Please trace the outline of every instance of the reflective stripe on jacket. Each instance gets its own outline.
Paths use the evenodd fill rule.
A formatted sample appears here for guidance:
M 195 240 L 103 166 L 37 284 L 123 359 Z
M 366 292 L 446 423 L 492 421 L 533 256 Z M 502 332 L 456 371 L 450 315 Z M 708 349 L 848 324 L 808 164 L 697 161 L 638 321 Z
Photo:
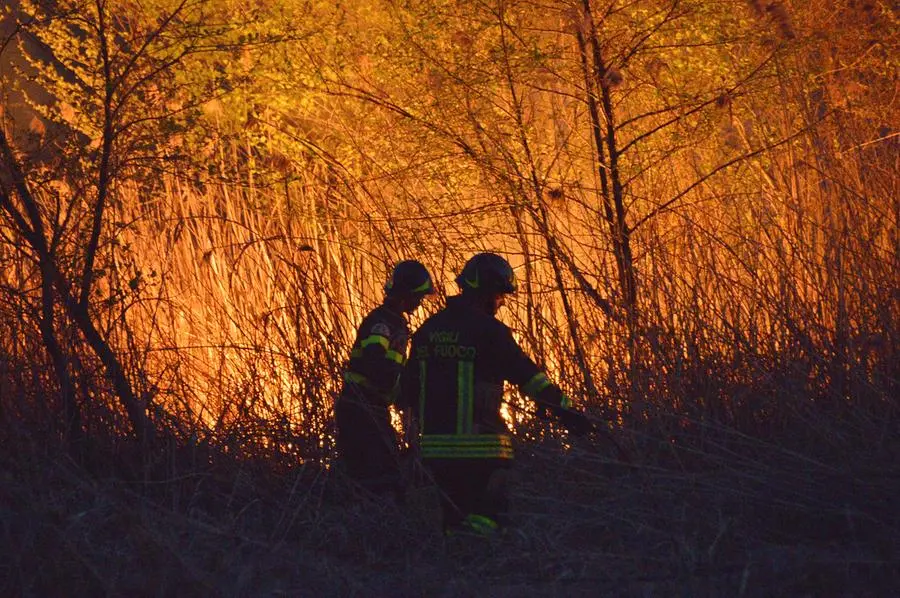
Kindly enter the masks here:
M 513 457 L 511 437 L 500 412 L 505 380 L 518 385 L 525 394 L 539 403 L 552 408 L 567 407 L 565 396 L 523 351 L 515 341 L 509 328 L 494 317 L 475 308 L 462 297 L 450 297 L 445 308 L 427 320 L 413 336 L 410 357 L 403 374 L 400 407 L 411 409 L 418 422 L 423 458 L 497 458 L 508 459 Z
M 392 403 L 397 395 L 399 376 L 406 362 L 406 355 L 409 342 L 409 329 L 405 317 L 382 305 L 368 314 L 361 323 L 343 375 L 345 393 L 351 388 L 375 404 L 386 405 Z
M 509 459 L 513 458 L 512 438 L 505 434 L 424 434 L 421 438 L 421 457 L 426 458 L 496 458 Z

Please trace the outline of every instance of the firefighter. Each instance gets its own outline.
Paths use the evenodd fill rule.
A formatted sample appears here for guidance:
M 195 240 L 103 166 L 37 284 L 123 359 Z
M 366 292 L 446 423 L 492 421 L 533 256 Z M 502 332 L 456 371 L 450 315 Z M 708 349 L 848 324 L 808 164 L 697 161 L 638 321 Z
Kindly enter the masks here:
M 470 258 L 456 279 L 462 294 L 448 298 L 446 307 L 428 319 L 413 336 L 410 358 L 403 372 L 401 406 L 410 410 L 418 428 L 420 456 L 441 492 L 444 529 L 449 535 L 460 528 L 488 536 L 500 528 L 500 517 L 507 511 L 506 472 L 513 458 L 512 439 L 500 411 L 505 380 L 515 384 L 540 407 L 548 409 L 573 433 L 585 433 L 592 427 L 585 415 L 572 409 L 571 401 L 547 377 L 516 343 L 509 328 L 494 317 L 508 295 L 516 292 L 516 281 L 513 270 L 504 258 L 494 253 L 480 253 Z
M 381 494 L 401 491 L 396 432 L 391 424 L 389 408 L 399 393 L 399 376 L 406 362 L 409 339 L 409 327 L 406 316 L 418 308 L 424 297 L 435 292 L 431 277 L 423 264 L 413 260 L 397 262 L 385 287 L 384 302 L 368 314 L 361 323 L 343 374 L 343 388 L 335 404 L 338 455 L 350 477 L 372 492 Z

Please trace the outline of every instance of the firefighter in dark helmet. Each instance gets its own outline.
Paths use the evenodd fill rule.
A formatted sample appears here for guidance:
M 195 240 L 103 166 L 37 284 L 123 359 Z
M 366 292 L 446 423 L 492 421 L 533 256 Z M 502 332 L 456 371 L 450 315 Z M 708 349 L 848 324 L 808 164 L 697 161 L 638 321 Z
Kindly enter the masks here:
M 377 493 L 400 492 L 400 484 L 397 437 L 390 420 L 390 408 L 399 394 L 399 376 L 407 359 L 409 328 L 406 315 L 416 310 L 425 296 L 435 293 L 431 277 L 425 267 L 419 261 L 407 260 L 396 264 L 385 287 L 384 302 L 368 314 L 359 327 L 344 373 L 344 385 L 335 405 L 338 454 L 348 474 L 369 490 Z
M 428 319 L 413 336 L 410 357 L 403 374 L 401 405 L 410 410 L 418 426 L 420 455 L 441 492 L 445 533 L 461 528 L 487 535 L 499 528 L 498 518 L 508 509 L 504 469 L 510 466 L 513 455 L 511 436 L 500 412 L 505 380 L 515 384 L 529 397 L 558 417 L 565 426 L 575 433 L 584 433 L 592 427 L 585 415 L 572 409 L 570 401 L 520 348 L 508 327 L 494 317 L 508 294 L 516 293 L 516 282 L 513 270 L 505 259 L 493 253 L 480 253 L 470 259 L 456 279 L 462 294 L 448 298 L 446 307 Z

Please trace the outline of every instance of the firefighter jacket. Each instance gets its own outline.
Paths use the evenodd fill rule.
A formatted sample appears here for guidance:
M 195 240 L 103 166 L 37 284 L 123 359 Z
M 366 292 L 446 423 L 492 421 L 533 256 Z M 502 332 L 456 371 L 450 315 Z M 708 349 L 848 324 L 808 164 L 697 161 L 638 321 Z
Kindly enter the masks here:
M 363 397 L 374 406 L 385 407 L 393 403 L 398 393 L 398 380 L 406 360 L 406 353 L 409 341 L 409 328 L 405 317 L 382 304 L 367 315 L 359 327 L 344 374 L 344 395 L 349 394 L 355 398 Z
M 515 384 L 529 397 L 555 412 L 569 407 L 569 401 L 517 344 L 509 328 L 494 317 L 474 307 L 463 296 L 449 297 L 446 308 L 430 317 L 413 336 L 410 357 L 403 374 L 400 406 L 411 410 L 419 426 L 421 456 L 426 459 L 489 458 L 509 459 L 513 457 L 511 437 L 500 412 L 505 380 Z

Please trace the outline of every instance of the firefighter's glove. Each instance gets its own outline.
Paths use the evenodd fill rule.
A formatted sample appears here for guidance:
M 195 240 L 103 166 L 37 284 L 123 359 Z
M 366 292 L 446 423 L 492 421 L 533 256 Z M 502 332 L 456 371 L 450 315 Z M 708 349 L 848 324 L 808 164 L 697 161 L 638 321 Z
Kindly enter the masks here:
M 577 436 L 583 436 L 588 434 L 594 430 L 594 426 L 587 416 L 583 413 L 570 409 L 561 409 L 557 411 L 557 416 L 561 424 L 567 429 L 570 434 Z

